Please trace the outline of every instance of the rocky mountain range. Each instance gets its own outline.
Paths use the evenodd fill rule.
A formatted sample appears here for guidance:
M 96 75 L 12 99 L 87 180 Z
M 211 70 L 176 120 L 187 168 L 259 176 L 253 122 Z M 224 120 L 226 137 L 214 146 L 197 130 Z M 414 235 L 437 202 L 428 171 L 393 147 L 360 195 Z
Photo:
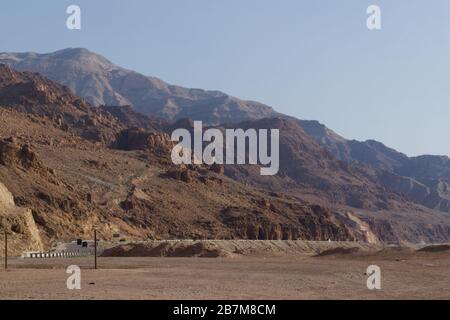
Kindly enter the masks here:
M 94 106 L 106 105 L 111 106 L 117 106 L 132 105 L 136 111 L 146 115 L 152 115 L 172 120 L 187 117 L 204 121 L 209 124 L 220 124 L 226 122 L 236 122 L 245 119 L 254 119 L 273 116 L 277 114 L 271 107 L 255 102 L 241 100 L 218 91 L 209 91 L 198 89 L 190 89 L 168 84 L 157 78 L 148 76 L 116 66 L 105 58 L 85 49 L 75 48 L 77 49 L 65 49 L 48 54 L 26 53 L 0 53 L 0 63 L 7 64 L 18 70 L 38 72 L 52 80 L 68 87 L 79 96 L 83 97 Z
M 104 238 L 118 233 L 137 238 L 209 238 L 351 240 L 394 243 L 411 242 L 447 242 L 450 234 L 449 162 L 447 157 L 427 156 L 410 158 L 375 141 L 363 142 L 345 139 L 316 121 L 301 120 L 277 113 L 263 104 L 242 101 L 222 93 L 177 87 L 115 66 L 105 59 L 84 49 L 66 49 L 50 54 L 0 54 L 0 83 L 0 181 L 4 200 L 12 193 L 14 202 L 0 207 L 0 215 L 4 216 L 13 205 L 24 209 L 23 218 L 3 219 L 2 225 L 14 230 L 22 246 L 48 246 L 52 241 L 89 235 L 95 227 Z M 280 129 L 280 173 L 270 177 L 260 176 L 258 166 L 173 166 L 170 160 L 171 141 L 169 137 L 172 129 L 182 127 L 192 130 L 192 119 L 205 121 L 208 125 L 219 129 L 232 128 Z M 177 109 L 166 109 L 168 100 L 177 102 Z
M 272 193 L 227 177 L 221 166 L 174 166 L 169 159 L 172 143 L 165 131 L 171 124 L 162 120 L 140 116 L 140 121 L 149 120 L 149 126 L 136 127 L 136 114 L 126 108 L 114 116 L 104 108 L 95 108 L 74 95 L 66 88 L 35 73 L 16 71 L 5 65 L 0 66 L 0 228 L 8 230 L 13 246 L 12 252 L 19 253 L 24 250 L 37 250 L 51 246 L 52 242 L 90 236 L 95 228 L 101 237 L 109 240 L 117 233 L 131 239 L 203 238 L 234 239 L 305 239 L 366 240 L 364 232 L 348 224 L 348 214 L 335 212 L 324 206 L 308 203 L 300 198 L 289 195 Z
M 332 131 L 316 121 L 305 121 L 299 120 L 300 124 L 310 136 L 329 151 L 335 158 L 350 163 L 358 163 L 376 168 L 382 184 L 386 187 L 398 193 L 405 195 L 414 201 L 430 208 L 450 213 L 450 158 L 443 156 L 426 155 L 414 157 L 409 157 L 402 153 L 388 147 L 380 142 L 372 140 L 365 141 L 347 140 Z
M 185 88 L 168 84 L 154 77 L 145 76 L 134 71 L 127 70 L 115 65 L 105 58 L 86 49 L 75 48 L 62 50 L 47 54 L 27 53 L 0 53 L 0 63 L 5 63 L 19 70 L 38 72 L 55 81 L 68 87 L 79 96 L 84 98 L 94 106 L 104 106 L 112 113 L 123 112 L 119 109 L 115 110 L 111 106 L 129 106 L 126 113 L 131 114 L 130 107 L 136 112 L 172 121 L 184 118 L 201 120 L 210 125 L 231 124 L 249 120 L 278 117 L 297 121 L 306 133 L 327 150 L 335 158 L 344 162 L 368 165 L 378 170 L 379 179 L 384 187 L 405 195 L 415 202 L 450 214 L 450 158 L 443 156 L 423 156 L 411 158 L 374 140 L 365 141 L 347 140 L 317 121 L 300 120 L 278 113 L 268 106 L 260 103 L 240 100 L 221 92 Z M 139 117 L 134 118 L 139 121 Z

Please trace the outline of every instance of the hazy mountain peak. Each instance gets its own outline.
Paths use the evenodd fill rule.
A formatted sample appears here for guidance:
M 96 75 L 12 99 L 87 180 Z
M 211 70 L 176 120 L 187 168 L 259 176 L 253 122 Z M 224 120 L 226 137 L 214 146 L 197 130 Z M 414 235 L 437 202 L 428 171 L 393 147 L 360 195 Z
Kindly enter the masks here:
M 58 50 L 53 53 L 53 54 L 58 55 L 81 56 L 79 55 L 94 55 L 99 56 L 99 55 L 85 48 L 66 48 L 64 49 Z
M 110 61 L 104 57 L 87 49 L 83 48 L 69 48 L 57 51 L 53 53 L 40 55 L 48 59 L 65 60 L 71 61 L 74 63 L 78 62 L 81 63 L 88 64 L 92 67 L 95 67 L 103 69 L 120 69 Z
M 225 122 L 237 122 L 245 120 L 263 118 L 277 114 L 271 107 L 260 103 L 241 100 L 218 91 L 210 91 L 199 89 L 192 89 L 168 84 L 160 79 L 143 75 L 137 72 L 128 70 L 115 65 L 102 56 L 83 48 L 67 48 L 51 53 L 42 54 L 32 53 L 0 53 L 0 63 L 5 63 L 20 71 L 33 71 L 38 72 L 55 81 L 69 87 L 78 95 L 83 97 L 95 106 L 104 105 L 131 105 L 138 111 L 147 115 L 156 115 L 170 120 L 174 120 L 185 117 L 190 117 L 196 120 L 202 120 L 208 124 L 217 124 Z

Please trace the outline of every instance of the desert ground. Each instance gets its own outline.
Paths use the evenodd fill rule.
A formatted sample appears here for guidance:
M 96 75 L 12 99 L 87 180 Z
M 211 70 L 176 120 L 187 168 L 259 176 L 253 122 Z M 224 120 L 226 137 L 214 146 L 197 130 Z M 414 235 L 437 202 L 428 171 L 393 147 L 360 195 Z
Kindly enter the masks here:
M 309 254 L 281 254 L 233 255 L 225 257 L 208 258 L 192 257 L 98 257 L 98 269 L 94 271 L 94 257 L 39 259 L 28 259 L 16 258 L 10 259 L 8 271 L 0 270 L 0 299 L 222 299 L 450 299 L 450 250 L 444 247 L 437 250 L 418 251 L 404 248 L 386 248 L 376 251 L 349 252 L 338 250 L 325 251 L 321 256 Z M 369 290 L 366 285 L 366 270 L 369 265 L 378 265 L 381 269 L 381 290 Z M 67 290 L 66 283 L 68 276 L 65 269 L 70 265 L 78 265 L 81 269 L 81 290 Z

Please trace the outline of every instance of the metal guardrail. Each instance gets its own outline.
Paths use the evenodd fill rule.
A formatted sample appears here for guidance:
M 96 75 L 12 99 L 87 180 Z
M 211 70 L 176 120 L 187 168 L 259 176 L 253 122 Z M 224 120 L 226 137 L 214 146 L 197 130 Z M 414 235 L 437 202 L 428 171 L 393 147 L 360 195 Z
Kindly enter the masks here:
M 88 256 L 92 255 L 92 252 L 69 252 L 63 251 L 61 252 L 28 252 L 26 253 L 21 257 L 26 258 L 67 258 L 81 256 Z
M 74 249 L 64 250 L 58 249 L 51 251 L 44 252 L 38 251 L 29 251 L 22 254 L 21 258 L 32 259 L 60 258 L 69 258 L 83 256 L 90 256 L 94 255 L 94 268 L 97 269 L 97 247 L 98 243 L 97 238 L 97 232 L 98 231 L 94 230 L 94 243 L 93 248 L 84 248 L 87 241 L 81 244 L 83 247 L 83 249 Z M 4 236 L 4 270 L 8 269 L 8 233 L 6 230 L 3 232 Z M 78 242 L 82 241 L 77 238 L 77 245 L 79 245 Z M 70 250 L 77 250 L 75 251 L 68 251 Z

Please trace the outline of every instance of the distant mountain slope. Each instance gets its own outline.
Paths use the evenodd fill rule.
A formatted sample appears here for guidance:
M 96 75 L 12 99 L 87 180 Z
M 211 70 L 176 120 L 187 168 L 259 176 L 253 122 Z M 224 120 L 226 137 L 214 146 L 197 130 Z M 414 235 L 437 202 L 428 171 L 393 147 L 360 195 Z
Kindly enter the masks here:
M 69 87 L 78 95 L 83 97 L 94 106 L 105 105 L 115 106 L 124 105 L 132 105 L 137 111 L 147 115 L 153 115 L 172 120 L 185 117 L 204 121 L 209 124 L 218 124 L 228 122 L 236 122 L 251 119 L 258 119 L 273 116 L 277 114 L 271 107 L 257 102 L 241 100 L 218 91 L 209 91 L 198 89 L 190 89 L 168 84 L 158 78 L 145 76 L 139 73 L 125 69 L 115 65 L 102 56 L 84 49 L 66 49 L 47 54 L 27 53 L 0 53 L 0 63 L 5 63 L 18 70 L 39 72 L 50 79 Z
M 340 136 L 319 122 L 314 120 L 299 120 L 300 125 L 315 141 L 324 146 L 338 159 L 348 162 L 357 162 L 375 166 L 390 171 L 394 171 L 400 167 L 401 167 L 403 162 L 408 160 L 407 156 L 393 149 L 388 148 L 383 144 L 374 140 L 368 140 L 363 142 L 355 140 L 348 140 Z
M 367 165 L 380 170 L 378 174 L 382 185 L 391 190 L 404 195 L 417 202 L 430 208 L 450 213 L 450 157 L 427 155 L 415 157 L 409 157 L 374 140 L 363 141 L 347 140 L 338 135 L 319 122 L 299 120 L 300 124 L 306 132 L 338 159 L 350 163 L 357 163 Z

